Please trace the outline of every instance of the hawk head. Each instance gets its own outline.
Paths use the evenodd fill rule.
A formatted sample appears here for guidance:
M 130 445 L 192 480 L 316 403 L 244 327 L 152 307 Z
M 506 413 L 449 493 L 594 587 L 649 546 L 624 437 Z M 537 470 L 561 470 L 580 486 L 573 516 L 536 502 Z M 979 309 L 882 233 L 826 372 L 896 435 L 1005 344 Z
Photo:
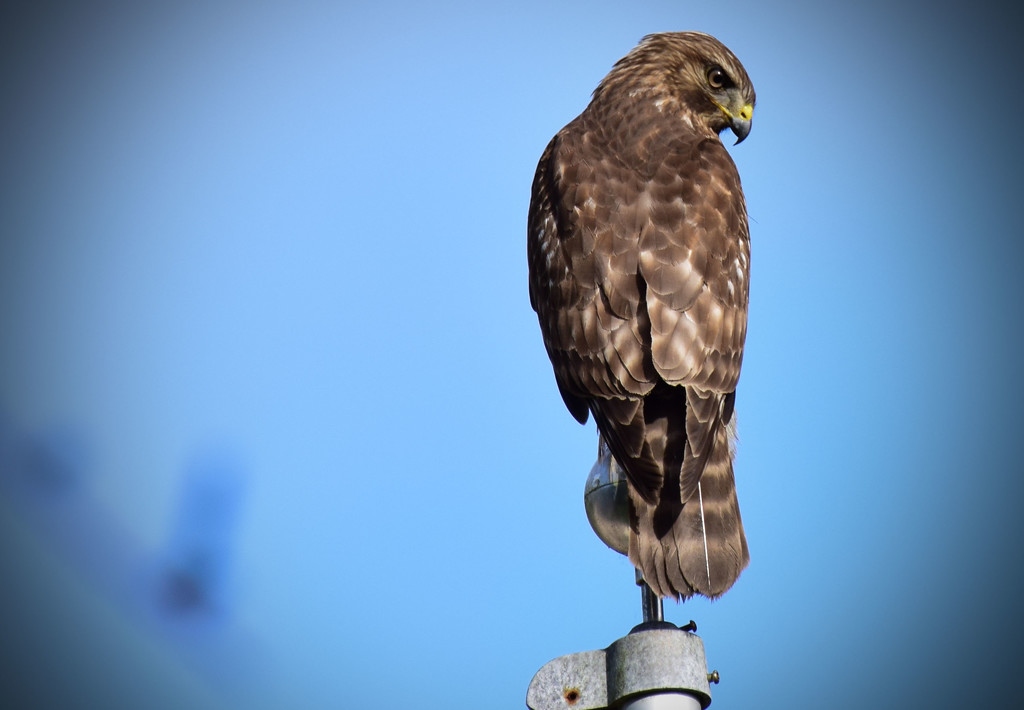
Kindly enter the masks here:
M 594 101 L 629 99 L 635 101 L 643 95 L 647 95 L 660 111 L 677 113 L 696 128 L 718 134 L 730 127 L 740 143 L 749 133 L 756 95 L 749 77 L 740 62 L 730 50 L 710 35 L 694 32 L 649 34 L 628 54 L 619 60 L 594 92 Z

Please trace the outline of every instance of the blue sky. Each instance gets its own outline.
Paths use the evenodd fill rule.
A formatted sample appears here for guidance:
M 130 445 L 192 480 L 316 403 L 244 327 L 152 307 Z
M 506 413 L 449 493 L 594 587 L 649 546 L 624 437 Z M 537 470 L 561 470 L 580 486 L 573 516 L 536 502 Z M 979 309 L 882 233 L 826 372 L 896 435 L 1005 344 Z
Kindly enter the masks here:
M 554 656 L 608 646 L 640 619 L 630 565 L 593 536 L 582 508 L 582 487 L 597 450 L 594 426 L 579 427 L 561 404 L 526 293 L 525 220 L 535 162 L 552 134 L 581 111 L 609 67 L 648 32 L 693 29 L 714 33 L 742 59 L 759 94 L 752 135 L 732 152 L 743 179 L 753 231 L 750 327 L 737 405 L 741 435 L 736 476 L 753 562 L 724 599 L 667 606 L 670 621 L 697 620 L 711 666 L 722 673 L 712 707 L 861 707 L 868 692 L 875 707 L 997 705 L 1016 661 L 1008 640 L 1019 636 L 1021 466 L 1011 452 L 1019 434 L 1021 258 L 1018 194 L 1020 92 L 1013 23 L 983 4 L 784 3 L 524 3 L 272 3 L 65 6 L 36 4 L 1 21 L 3 115 L 0 139 L 0 337 L 0 542 L 8 583 L 0 646 L 17 669 L 8 692 L 159 707 L 522 707 L 531 675 Z M 213 470 L 231 502 L 226 528 L 207 532 L 218 548 L 220 609 L 201 630 L 149 615 L 142 578 L 174 557 L 188 526 L 189 475 Z M 74 483 L 59 505 L 23 491 L 26 450 L 62 462 Z M 122 659 L 123 668 L 97 663 L 98 650 Z

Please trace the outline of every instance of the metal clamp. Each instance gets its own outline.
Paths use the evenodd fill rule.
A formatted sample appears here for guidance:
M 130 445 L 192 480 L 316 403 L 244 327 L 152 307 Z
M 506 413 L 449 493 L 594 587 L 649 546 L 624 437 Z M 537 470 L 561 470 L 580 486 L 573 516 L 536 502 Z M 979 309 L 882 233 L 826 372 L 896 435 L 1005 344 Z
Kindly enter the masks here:
M 532 710 L 598 710 L 613 707 L 630 710 L 704 709 L 711 703 L 709 679 L 702 639 L 667 622 L 646 622 L 633 629 L 628 635 L 612 643 L 607 649 L 570 654 L 550 661 L 535 674 L 527 692 L 527 706 Z

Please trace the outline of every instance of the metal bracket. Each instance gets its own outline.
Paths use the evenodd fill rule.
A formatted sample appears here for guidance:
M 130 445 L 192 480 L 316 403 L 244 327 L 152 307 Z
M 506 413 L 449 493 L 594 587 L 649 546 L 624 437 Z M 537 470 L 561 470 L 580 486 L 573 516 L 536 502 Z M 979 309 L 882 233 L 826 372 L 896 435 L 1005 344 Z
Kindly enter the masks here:
M 527 706 L 532 710 L 599 710 L 614 707 L 624 710 L 653 710 L 657 708 L 685 708 L 695 710 L 707 708 L 711 701 L 710 688 L 703 643 L 697 635 L 666 622 L 646 622 L 636 627 L 626 636 L 612 643 L 607 649 L 570 654 L 550 661 L 536 673 L 530 684 L 527 695 Z

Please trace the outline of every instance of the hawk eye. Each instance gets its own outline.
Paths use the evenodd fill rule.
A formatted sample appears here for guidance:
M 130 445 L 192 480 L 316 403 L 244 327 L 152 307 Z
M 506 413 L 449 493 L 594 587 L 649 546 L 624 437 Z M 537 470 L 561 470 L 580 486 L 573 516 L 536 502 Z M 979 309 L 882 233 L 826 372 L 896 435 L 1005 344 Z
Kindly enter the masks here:
M 721 89 L 731 85 L 732 84 L 731 80 L 724 70 L 721 67 L 715 66 L 708 70 L 707 75 L 707 80 L 710 86 L 715 89 Z

